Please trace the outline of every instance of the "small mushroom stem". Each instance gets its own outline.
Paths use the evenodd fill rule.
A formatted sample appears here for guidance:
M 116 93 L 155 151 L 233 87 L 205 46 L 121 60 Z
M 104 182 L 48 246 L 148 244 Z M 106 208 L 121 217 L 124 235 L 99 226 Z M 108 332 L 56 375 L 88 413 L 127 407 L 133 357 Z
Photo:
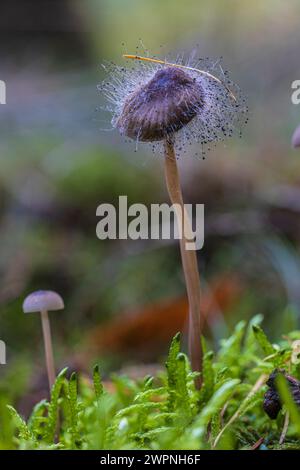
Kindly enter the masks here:
M 197 262 L 196 251 L 186 249 L 186 243 L 191 244 L 191 238 L 186 236 L 186 233 L 191 233 L 191 223 L 184 206 L 174 146 L 171 139 L 167 138 L 164 142 L 165 152 L 165 175 L 168 192 L 172 203 L 177 213 L 177 222 L 179 226 L 180 240 L 180 248 L 189 306 L 188 342 L 189 354 L 193 371 L 202 372 L 202 357 L 201 332 L 201 315 L 200 311 L 201 305 L 201 300 L 200 279 Z M 197 377 L 195 381 L 196 388 L 201 389 L 202 377 Z M 180 226 L 183 219 L 183 227 Z M 180 213 L 178 212 L 179 207 Z
M 48 311 L 44 310 L 45 311 L 41 311 L 41 316 L 43 333 L 45 353 L 47 371 L 49 384 L 50 393 L 55 380 L 55 372 L 53 352 L 51 334 L 50 324 L 48 315 Z

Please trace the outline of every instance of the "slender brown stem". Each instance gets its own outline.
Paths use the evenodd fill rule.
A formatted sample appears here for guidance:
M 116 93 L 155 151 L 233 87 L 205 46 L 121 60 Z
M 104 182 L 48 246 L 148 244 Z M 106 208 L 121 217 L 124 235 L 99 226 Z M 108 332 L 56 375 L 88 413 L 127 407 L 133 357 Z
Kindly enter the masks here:
M 55 380 L 55 372 L 53 352 L 50 326 L 49 319 L 47 311 L 42 311 L 41 314 L 42 325 L 44 341 L 45 353 L 46 362 L 47 370 L 49 385 L 50 392 Z
M 281 435 L 279 440 L 279 444 L 282 445 L 284 442 L 288 428 L 289 424 L 289 412 L 287 411 L 285 415 L 284 424 Z
M 177 165 L 176 157 L 174 147 L 171 139 L 166 139 L 164 144 L 165 146 L 165 175 L 167 187 L 171 201 L 174 206 L 177 213 L 177 220 L 179 227 L 181 256 L 189 304 L 189 328 L 188 337 L 189 353 L 191 362 L 192 370 L 202 372 L 201 322 L 201 315 L 200 311 L 201 305 L 200 279 L 198 269 L 196 250 L 186 249 L 186 243 L 191 244 L 191 237 L 187 237 L 186 234 L 191 232 L 191 224 L 187 213 L 184 207 Z M 199 376 L 195 382 L 197 388 L 201 389 L 202 380 Z M 183 224 L 181 223 L 183 217 Z

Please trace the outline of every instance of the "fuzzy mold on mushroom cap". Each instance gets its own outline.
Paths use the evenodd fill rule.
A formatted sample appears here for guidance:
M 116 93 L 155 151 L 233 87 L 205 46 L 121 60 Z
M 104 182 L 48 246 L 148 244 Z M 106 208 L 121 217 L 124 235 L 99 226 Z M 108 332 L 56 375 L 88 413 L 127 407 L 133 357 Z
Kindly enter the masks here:
M 132 66 L 121 66 L 111 63 L 103 65 L 107 73 L 105 80 L 97 87 L 105 96 L 108 102 L 104 109 L 112 114 L 111 124 L 124 136 L 133 141 L 151 143 L 152 149 L 161 148 L 160 143 L 171 137 L 177 152 L 186 151 L 186 147 L 195 143 L 200 144 L 199 150 L 204 157 L 205 151 L 204 146 L 211 144 L 229 138 L 235 134 L 241 135 L 241 131 L 248 119 L 248 109 L 245 98 L 237 85 L 230 80 L 228 73 L 221 65 L 220 59 L 216 61 L 206 58 L 190 59 L 186 62 L 182 59 L 173 62 L 154 58 L 129 55 L 124 55 L 125 59 L 133 60 Z

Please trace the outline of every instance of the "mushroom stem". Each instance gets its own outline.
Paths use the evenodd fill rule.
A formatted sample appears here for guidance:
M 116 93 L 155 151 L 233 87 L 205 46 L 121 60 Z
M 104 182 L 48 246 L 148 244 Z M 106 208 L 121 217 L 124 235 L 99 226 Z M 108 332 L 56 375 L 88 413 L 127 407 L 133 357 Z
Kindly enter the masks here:
M 45 311 L 41 311 L 41 316 L 43 333 L 45 353 L 47 371 L 48 377 L 50 394 L 53 385 L 55 381 L 55 372 L 53 352 L 51 334 L 50 324 L 48 315 L 48 311 L 44 310 Z
M 202 372 L 202 357 L 201 332 L 201 319 L 200 312 L 201 302 L 200 279 L 198 269 L 197 259 L 195 250 L 186 250 L 186 243 L 191 244 L 191 237 L 187 237 L 186 233 L 191 233 L 191 223 L 184 206 L 177 165 L 175 152 L 173 143 L 170 138 L 166 138 L 164 142 L 165 154 L 165 173 L 166 183 L 169 195 L 177 216 L 177 222 L 179 227 L 181 256 L 184 274 L 189 305 L 188 342 L 189 354 L 193 371 Z M 196 388 L 201 389 L 202 380 L 201 376 L 196 378 L 195 382 Z

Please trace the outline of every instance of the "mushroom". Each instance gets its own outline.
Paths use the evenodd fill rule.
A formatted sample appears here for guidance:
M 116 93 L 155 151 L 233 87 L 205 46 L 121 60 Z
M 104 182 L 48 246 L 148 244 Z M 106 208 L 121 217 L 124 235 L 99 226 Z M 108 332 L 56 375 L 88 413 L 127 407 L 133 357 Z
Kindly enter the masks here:
M 295 130 L 292 136 L 291 142 L 293 147 L 295 148 L 300 147 L 300 124 Z
M 23 309 L 24 313 L 39 312 L 41 313 L 42 326 L 47 370 L 50 392 L 55 379 L 55 372 L 53 352 L 51 336 L 50 321 L 49 323 L 48 311 L 54 311 L 64 309 L 64 303 L 60 295 L 53 291 L 45 290 L 38 290 L 28 295 L 23 302 Z

